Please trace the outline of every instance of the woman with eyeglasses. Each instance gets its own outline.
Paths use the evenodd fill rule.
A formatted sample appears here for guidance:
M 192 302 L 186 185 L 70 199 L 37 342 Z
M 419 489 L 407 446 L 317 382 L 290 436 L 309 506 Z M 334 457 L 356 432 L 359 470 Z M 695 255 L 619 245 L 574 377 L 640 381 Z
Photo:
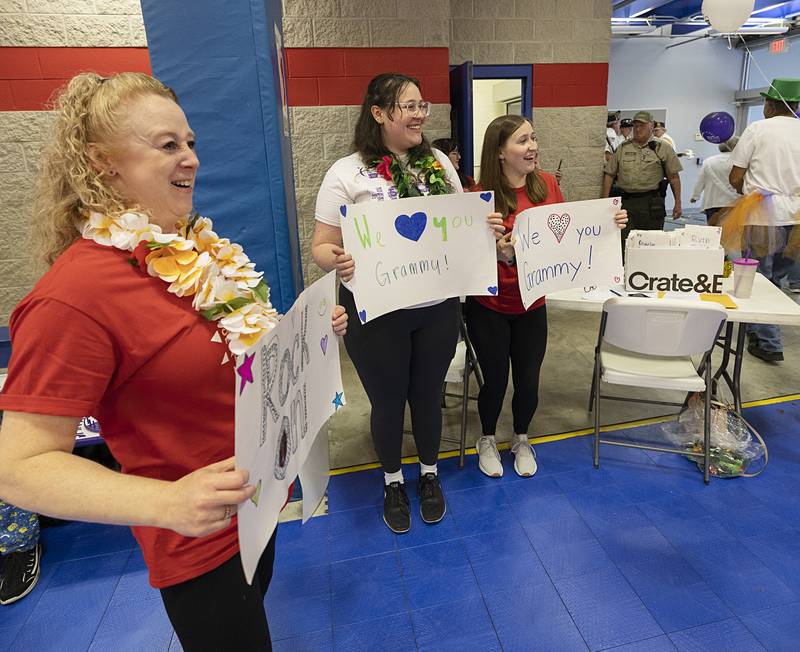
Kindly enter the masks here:
M 422 131 L 431 106 L 423 100 L 418 79 L 397 73 L 385 73 L 373 78 L 368 85 L 354 133 L 354 153 L 335 162 L 326 174 L 317 197 L 312 253 L 316 263 L 325 271 L 336 269 L 342 284 L 339 297 L 349 316 L 349 327 L 344 342 L 371 403 L 371 429 L 374 445 L 384 472 L 383 520 L 394 533 L 406 533 L 411 526 L 410 508 L 401 465 L 405 403 L 410 405 L 412 428 L 420 461 L 420 471 L 417 485 L 421 517 L 426 524 L 439 523 L 447 509 L 436 470 L 441 434 L 441 388 L 458 339 L 457 299 L 450 298 L 391 312 L 362 325 L 348 283 L 358 272 L 351 256 L 342 248 L 340 205 L 417 196 L 462 192 L 462 185 L 448 156 L 430 146 Z M 501 218 L 493 213 L 487 220 L 498 238 L 502 234 Z
M 565 202 L 555 176 L 540 170 L 538 166 L 539 146 L 531 123 L 523 116 L 505 115 L 494 119 L 486 129 L 482 148 L 479 189 L 495 191 L 495 208 L 504 218 L 505 235 L 497 240 L 498 292 L 495 296 L 468 297 L 463 310 L 484 380 L 477 400 L 483 435 L 476 442 L 480 471 L 491 477 L 503 476 L 503 468 L 496 441 L 496 427 L 506 393 L 510 368 L 513 375 L 514 393 L 512 401 L 513 435 L 510 442 L 516 474 L 528 478 L 537 472 L 536 456 L 528 441 L 528 428 L 538 406 L 539 375 L 547 344 L 547 317 L 544 296 L 525 310 L 519 290 L 512 232 L 517 214 L 529 208 Z M 623 210 L 616 213 L 614 218 L 618 228 L 624 228 L 628 214 Z

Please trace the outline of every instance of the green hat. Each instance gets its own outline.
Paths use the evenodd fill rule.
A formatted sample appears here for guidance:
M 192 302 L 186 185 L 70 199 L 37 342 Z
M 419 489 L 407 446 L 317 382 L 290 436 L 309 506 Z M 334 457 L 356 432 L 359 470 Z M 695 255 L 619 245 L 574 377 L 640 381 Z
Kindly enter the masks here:
M 779 101 L 795 102 L 800 101 L 800 79 L 782 78 L 778 78 L 773 80 L 767 92 L 760 93 L 761 96 L 767 98 Z
M 639 111 L 634 115 L 633 120 L 635 122 L 653 122 L 653 118 L 652 114 L 648 111 Z

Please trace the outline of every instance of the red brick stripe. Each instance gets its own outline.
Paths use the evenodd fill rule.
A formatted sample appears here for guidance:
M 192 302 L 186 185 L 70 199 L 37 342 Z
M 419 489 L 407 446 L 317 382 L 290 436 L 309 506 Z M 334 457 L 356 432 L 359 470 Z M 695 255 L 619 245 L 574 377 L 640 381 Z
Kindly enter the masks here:
M 588 106 L 603 106 L 607 104 L 608 81 L 608 63 L 588 64 L 559 64 L 533 64 L 533 107 L 565 107 Z
M 367 85 L 372 77 L 382 72 L 395 71 L 420 78 L 424 97 L 433 103 L 449 103 L 449 69 L 447 48 L 286 48 L 288 103 L 293 106 L 360 105 Z
M 93 71 L 103 75 L 126 71 L 152 73 L 147 48 L 68 48 L 6 47 L 0 49 L 0 111 L 44 110 L 54 91 L 63 85 L 75 74 L 82 71 Z

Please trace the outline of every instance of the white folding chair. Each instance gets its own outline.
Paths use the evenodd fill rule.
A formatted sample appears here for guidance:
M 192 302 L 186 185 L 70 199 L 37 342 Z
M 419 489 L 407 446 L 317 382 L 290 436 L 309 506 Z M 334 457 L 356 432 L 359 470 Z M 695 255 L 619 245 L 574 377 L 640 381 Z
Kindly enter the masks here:
M 685 300 L 622 297 L 608 299 L 604 304 L 595 354 L 594 375 L 590 398 L 590 408 L 594 407 L 594 466 L 598 469 L 600 444 L 606 444 L 695 456 L 704 460 L 704 482 L 709 483 L 711 381 L 711 354 L 716 340 L 726 320 L 726 311 L 719 304 Z M 600 382 L 618 385 L 690 392 L 705 392 L 704 430 L 704 453 L 697 453 L 629 441 L 600 439 L 600 399 L 680 406 L 684 403 L 658 401 L 600 394 Z M 692 362 L 691 355 L 703 355 L 697 370 Z

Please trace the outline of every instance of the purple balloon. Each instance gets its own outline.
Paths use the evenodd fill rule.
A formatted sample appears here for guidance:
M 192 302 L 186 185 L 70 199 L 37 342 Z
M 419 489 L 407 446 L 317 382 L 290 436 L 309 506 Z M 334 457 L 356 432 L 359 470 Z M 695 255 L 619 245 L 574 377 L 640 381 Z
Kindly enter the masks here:
M 700 133 L 705 140 L 711 143 L 717 144 L 725 142 L 733 136 L 735 128 L 734 118 L 727 112 L 721 111 L 707 114 L 701 121 L 700 126 Z

